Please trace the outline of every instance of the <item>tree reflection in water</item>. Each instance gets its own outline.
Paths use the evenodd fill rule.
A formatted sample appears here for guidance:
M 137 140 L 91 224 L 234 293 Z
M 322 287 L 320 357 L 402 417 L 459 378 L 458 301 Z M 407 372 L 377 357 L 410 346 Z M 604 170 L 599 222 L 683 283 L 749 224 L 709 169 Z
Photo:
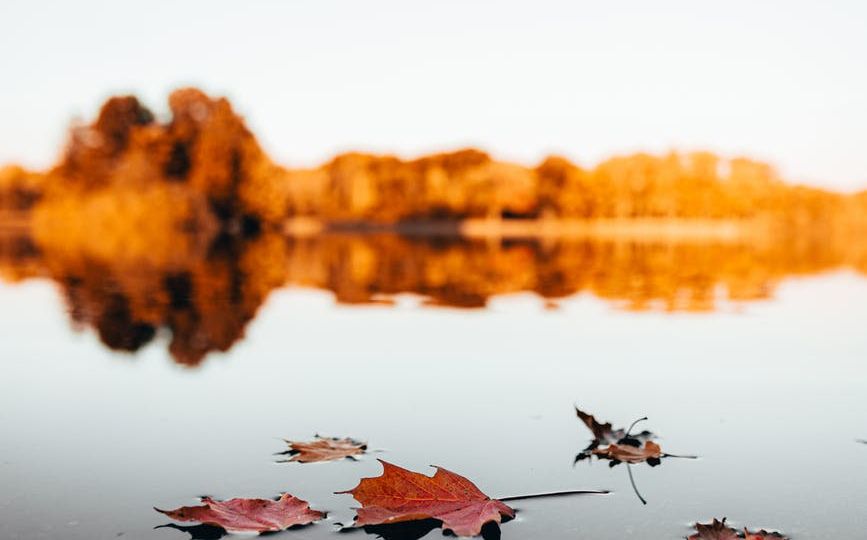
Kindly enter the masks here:
M 9 283 L 31 278 L 49 278 L 60 285 L 75 329 L 94 328 L 105 346 L 118 351 L 136 351 L 164 332 L 170 334 L 169 351 L 178 364 L 196 366 L 211 352 L 228 350 L 240 339 L 271 291 L 289 284 L 331 291 L 340 304 L 384 303 L 399 293 L 419 294 L 427 305 L 482 309 L 493 296 L 529 291 L 551 303 L 585 291 L 627 310 L 711 312 L 727 301 L 739 302 L 769 299 L 781 279 L 846 267 L 867 271 L 865 252 L 847 244 L 799 239 L 776 242 L 649 242 L 581 239 L 557 240 L 473 240 L 457 237 L 407 237 L 394 234 L 366 234 L 334 233 L 292 238 L 272 232 L 256 232 L 246 235 L 221 235 L 215 238 L 172 240 L 173 249 L 158 248 L 145 258 L 138 249 L 132 257 L 121 251 L 67 249 L 43 244 L 22 234 L 0 236 L 0 276 Z

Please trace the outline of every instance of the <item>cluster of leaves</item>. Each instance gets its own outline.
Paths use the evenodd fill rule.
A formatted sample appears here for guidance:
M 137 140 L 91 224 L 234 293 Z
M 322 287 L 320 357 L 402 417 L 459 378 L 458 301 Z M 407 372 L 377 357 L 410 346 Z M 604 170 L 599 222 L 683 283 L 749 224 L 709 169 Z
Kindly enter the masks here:
M 689 540 L 788 540 L 788 538 L 777 532 L 769 532 L 763 529 L 756 532 L 751 532 L 745 528 L 741 531 L 737 530 L 726 525 L 726 517 L 721 520 L 713 519 L 712 523 L 706 524 L 695 523 L 696 533 L 688 537 Z
M 491 498 L 465 477 L 436 465 L 433 477 L 412 471 L 380 459 L 382 474 L 376 477 L 362 478 L 355 488 L 335 493 L 352 495 L 361 506 L 356 511 L 354 526 L 386 538 L 420 538 L 436 527 L 458 536 L 468 537 L 487 534 L 493 526 L 498 533 L 498 525 L 515 517 L 515 511 L 505 501 L 582 493 L 608 493 L 597 491 L 576 491 L 509 497 Z M 267 533 L 311 524 L 326 517 L 326 512 L 312 509 L 309 503 L 287 493 L 274 500 L 235 498 L 223 501 L 203 496 L 200 506 L 185 506 L 170 510 L 154 509 L 179 522 L 198 522 L 196 526 L 162 525 L 190 533 L 195 538 L 220 538 L 227 532 L 248 532 Z M 652 439 L 654 435 L 647 430 L 633 435 L 630 429 L 614 429 L 610 423 L 601 423 L 592 416 L 576 408 L 577 415 L 593 434 L 594 440 L 575 460 L 593 457 L 610 460 L 611 465 L 647 462 L 652 465 L 667 456 Z M 367 451 L 367 444 L 351 438 L 317 437 L 311 442 L 285 440 L 290 448 L 280 454 L 292 456 L 290 462 L 307 463 L 354 459 Z M 787 540 L 781 534 L 764 530 L 740 532 L 727 526 L 724 519 L 707 524 L 695 524 L 696 532 L 687 540 Z

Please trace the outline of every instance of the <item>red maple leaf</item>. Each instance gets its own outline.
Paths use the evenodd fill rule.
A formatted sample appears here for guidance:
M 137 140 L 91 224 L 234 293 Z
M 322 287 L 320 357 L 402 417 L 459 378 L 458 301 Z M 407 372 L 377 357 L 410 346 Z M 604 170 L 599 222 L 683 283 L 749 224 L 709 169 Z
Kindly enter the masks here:
M 297 525 L 309 524 L 325 517 L 326 513 L 310 509 L 309 504 L 285 492 L 278 500 L 233 498 L 225 501 L 217 501 L 208 497 L 202 497 L 202 506 L 183 507 L 172 510 L 154 509 L 175 520 L 185 522 L 195 522 L 220 527 L 231 532 L 275 532 Z
M 382 476 L 362 479 L 354 489 L 337 493 L 351 494 L 363 507 L 357 509 L 355 526 L 379 525 L 427 519 L 434 519 L 442 522 L 442 527 L 459 536 L 475 536 L 480 534 L 483 525 L 488 522 L 500 523 L 502 517 L 515 518 L 514 510 L 500 501 L 489 497 L 482 492 L 468 479 L 440 467 L 436 467 L 436 473 L 431 477 L 404 469 L 380 459 L 383 469 Z

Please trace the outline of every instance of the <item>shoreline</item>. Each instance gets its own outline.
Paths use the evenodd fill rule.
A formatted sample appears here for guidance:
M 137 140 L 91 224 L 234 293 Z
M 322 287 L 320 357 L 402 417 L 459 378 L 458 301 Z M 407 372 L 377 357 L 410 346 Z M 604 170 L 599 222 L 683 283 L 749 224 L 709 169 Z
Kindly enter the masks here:
M 491 219 L 477 218 L 462 220 L 427 220 L 381 223 L 366 221 L 329 221 L 300 217 L 287 219 L 277 224 L 275 230 L 289 237 L 303 238 L 324 235 L 359 235 L 394 234 L 407 237 L 428 238 L 499 239 L 582 239 L 687 242 L 736 242 L 755 237 L 758 232 L 767 231 L 767 224 L 759 220 L 658 218 L 612 219 Z M 0 215 L 0 235 L 32 233 L 32 221 L 28 215 Z
M 406 236 L 429 237 L 452 237 L 486 239 L 538 239 L 583 238 L 641 240 L 696 241 L 739 241 L 754 233 L 759 225 L 755 220 L 639 218 L 633 219 L 481 219 L 410 221 L 390 224 L 367 222 L 331 222 L 310 218 L 291 218 L 283 222 L 282 232 L 288 236 L 305 237 L 327 234 L 373 234 L 392 233 Z

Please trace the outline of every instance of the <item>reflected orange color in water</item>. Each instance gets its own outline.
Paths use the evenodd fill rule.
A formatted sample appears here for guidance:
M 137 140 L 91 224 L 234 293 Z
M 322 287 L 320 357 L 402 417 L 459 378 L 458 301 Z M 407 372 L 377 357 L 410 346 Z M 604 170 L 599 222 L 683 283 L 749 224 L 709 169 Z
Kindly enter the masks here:
M 424 296 L 426 304 L 462 308 L 482 308 L 494 296 L 528 291 L 552 302 L 585 291 L 625 309 L 699 312 L 712 311 L 725 301 L 743 302 L 771 298 L 776 285 L 785 278 L 848 267 L 867 273 L 867 251 L 827 242 L 790 241 L 766 244 L 735 242 L 681 243 L 581 240 L 544 241 L 472 240 L 456 238 L 407 238 L 392 234 L 328 234 L 309 237 L 288 237 L 266 232 L 245 240 L 223 235 L 196 249 L 180 251 L 159 263 L 142 259 L 46 250 L 25 236 L 0 236 L 0 275 L 10 282 L 39 277 L 54 280 L 62 290 L 74 325 L 78 328 L 94 328 L 108 348 L 131 352 L 150 342 L 160 330 L 169 330 L 169 351 L 180 364 L 197 365 L 211 352 L 228 350 L 239 339 L 271 291 L 289 284 L 331 291 L 338 302 L 348 304 L 387 303 L 397 294 L 408 293 Z
M 708 153 L 625 156 L 586 170 L 555 156 L 532 168 L 493 160 L 485 153 L 472 149 L 409 160 L 351 153 L 311 170 L 289 170 L 272 163 L 225 99 L 213 99 L 192 88 L 170 96 L 171 120 L 161 124 L 133 97 L 111 98 L 91 125 L 75 127 L 58 166 L 42 174 L 12 166 L 0 170 L 0 274 L 7 282 L 43 276 L 60 284 L 75 327 L 96 329 L 102 341 L 113 350 L 135 351 L 167 329 L 171 354 L 181 364 L 196 365 L 210 352 L 229 350 L 272 290 L 290 284 L 332 291 L 340 303 L 388 303 L 396 293 L 418 294 L 429 304 L 478 309 L 496 295 L 529 291 L 551 301 L 586 291 L 631 310 L 710 311 L 722 300 L 746 301 L 769 298 L 777 282 L 786 277 L 848 267 L 867 272 L 867 193 L 846 195 L 784 184 L 767 165 L 744 159 L 725 160 Z M 646 234 L 672 222 L 681 229 L 734 230 L 737 234 Z M 305 235 L 283 235 L 298 219 L 314 222 Z

